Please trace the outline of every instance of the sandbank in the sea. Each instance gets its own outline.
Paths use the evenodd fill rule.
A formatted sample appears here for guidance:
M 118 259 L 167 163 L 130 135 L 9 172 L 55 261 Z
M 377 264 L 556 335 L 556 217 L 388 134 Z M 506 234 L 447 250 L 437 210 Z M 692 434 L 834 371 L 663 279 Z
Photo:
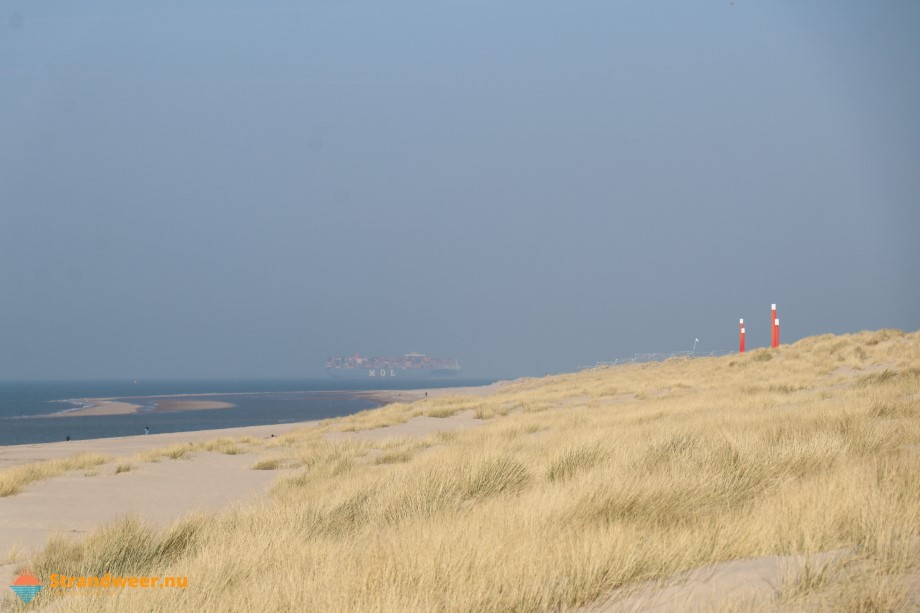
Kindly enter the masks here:
M 93 398 L 84 400 L 82 407 L 42 416 L 43 417 L 73 417 L 122 415 L 139 413 L 144 409 L 143 405 L 133 403 L 118 399 L 106 398 Z M 207 400 L 167 400 L 155 403 L 154 408 L 144 411 L 156 413 L 232 408 L 234 404 L 226 402 Z

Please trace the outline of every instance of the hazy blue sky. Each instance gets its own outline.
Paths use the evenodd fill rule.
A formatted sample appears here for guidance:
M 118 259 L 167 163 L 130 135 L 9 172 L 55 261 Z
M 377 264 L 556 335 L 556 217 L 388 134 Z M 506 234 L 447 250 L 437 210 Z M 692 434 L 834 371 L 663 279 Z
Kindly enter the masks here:
M 469 375 L 543 374 L 638 352 L 684 350 L 700 337 L 699 351 L 736 348 L 738 317 L 746 317 L 749 347 L 769 344 L 769 303 L 779 303 L 783 339 L 887 327 L 920 327 L 920 1 L 505 1 L 125 2 L 0 0 L 0 379 L 321 375 L 324 356 L 341 353 L 394 354 L 413 350 L 459 359 Z

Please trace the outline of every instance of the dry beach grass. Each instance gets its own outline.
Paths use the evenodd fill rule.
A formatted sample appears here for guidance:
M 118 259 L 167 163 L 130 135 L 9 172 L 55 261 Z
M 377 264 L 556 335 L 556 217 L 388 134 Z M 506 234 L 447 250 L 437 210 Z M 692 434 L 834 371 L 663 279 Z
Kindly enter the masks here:
M 55 459 L 13 467 L 0 472 L 0 497 L 10 496 L 20 492 L 23 488 L 31 483 L 48 479 L 76 470 L 94 468 L 111 460 L 108 456 L 95 453 L 86 453 L 73 456 L 69 458 Z
M 270 440 L 224 440 L 210 443 L 212 451 L 256 450 L 255 470 L 282 469 L 268 498 L 259 505 L 181 519 L 163 531 L 126 517 L 79 541 L 56 538 L 22 564 L 43 580 L 52 572 L 76 575 L 186 575 L 187 590 L 45 591 L 34 601 L 77 611 L 175 610 L 472 611 L 618 610 L 660 609 L 877 611 L 918 609 L 920 586 L 920 334 L 887 330 L 843 336 L 815 336 L 774 351 L 760 350 L 743 355 L 622 366 L 513 382 L 485 396 L 444 396 L 393 405 L 297 430 Z M 781 567 L 767 588 L 693 601 L 675 587 L 696 570 L 741 560 L 752 569 Z M 426 417 L 443 418 L 467 411 L 484 422 L 474 427 L 415 436 L 361 433 Z M 186 455 L 177 447 L 133 458 L 134 463 Z M 24 484 L 0 472 L 0 483 Z M 118 476 L 130 484 L 135 470 Z M 654 599 L 669 590 L 665 605 Z

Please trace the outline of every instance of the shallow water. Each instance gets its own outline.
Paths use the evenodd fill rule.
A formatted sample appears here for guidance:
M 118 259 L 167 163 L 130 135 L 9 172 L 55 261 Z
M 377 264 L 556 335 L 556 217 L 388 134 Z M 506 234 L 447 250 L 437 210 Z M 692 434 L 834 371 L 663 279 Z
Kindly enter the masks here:
M 356 398 L 352 392 L 374 389 L 411 389 L 488 384 L 490 380 L 447 380 L 387 383 L 328 379 L 301 379 L 297 380 L 207 380 L 151 381 L 25 382 L 0 383 L 0 445 L 62 441 L 69 435 L 73 440 L 138 435 L 143 435 L 146 426 L 153 433 L 187 431 L 295 422 L 347 415 L 375 406 L 375 402 L 365 398 Z M 140 413 L 125 415 L 63 417 L 47 416 L 80 407 L 85 398 L 118 398 L 144 406 Z M 153 412 L 157 396 L 177 396 L 169 400 L 182 400 L 181 395 L 195 395 L 188 400 L 214 400 L 234 404 L 233 408 L 166 412 Z

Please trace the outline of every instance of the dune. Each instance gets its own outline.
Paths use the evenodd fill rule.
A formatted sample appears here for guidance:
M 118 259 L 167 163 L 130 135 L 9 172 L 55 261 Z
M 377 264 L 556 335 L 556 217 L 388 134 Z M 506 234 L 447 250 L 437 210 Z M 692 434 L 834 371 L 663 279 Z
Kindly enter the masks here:
M 196 584 L 179 599 L 168 591 L 67 592 L 65 608 L 90 611 L 149 609 L 246 611 L 251 609 L 429 611 L 918 610 L 920 600 L 920 332 L 883 331 L 812 337 L 775 349 L 725 356 L 595 368 L 571 374 L 508 382 L 486 391 L 459 390 L 396 396 L 387 406 L 313 424 L 114 440 L 0 449 L 0 474 L 25 469 L 36 460 L 72 461 L 75 452 L 86 452 L 81 470 L 29 483 L 1 501 L 0 518 L 10 518 L 0 547 L 23 544 L 8 572 L 28 567 L 41 579 L 49 572 L 79 573 L 87 563 L 124 572 L 190 576 Z M 128 511 L 152 525 L 122 525 L 119 542 L 152 544 L 125 549 L 106 528 Z M 49 533 L 69 533 L 77 538 L 72 547 L 40 546 Z M 285 590 L 264 590 L 263 577 L 284 577 Z M 46 514 L 55 504 L 74 512 L 71 521 Z M 196 509 L 208 520 L 169 523 Z M 115 474 L 126 461 L 133 468 Z

